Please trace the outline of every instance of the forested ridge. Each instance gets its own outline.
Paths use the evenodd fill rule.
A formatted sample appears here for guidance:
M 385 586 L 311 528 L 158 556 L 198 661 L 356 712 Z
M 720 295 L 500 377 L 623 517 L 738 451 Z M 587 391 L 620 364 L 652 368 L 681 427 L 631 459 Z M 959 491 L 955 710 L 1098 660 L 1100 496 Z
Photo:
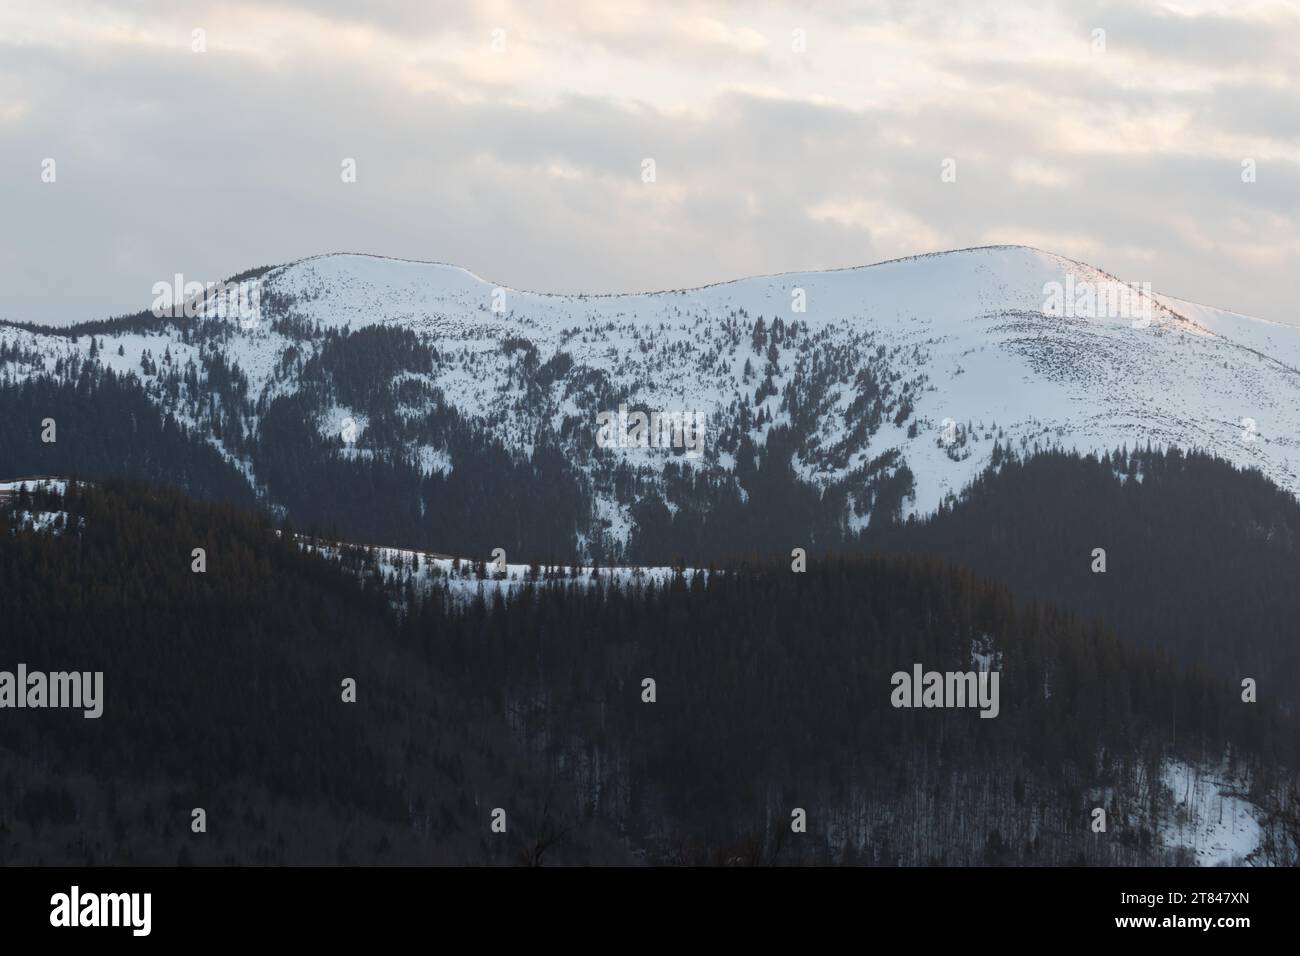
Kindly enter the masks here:
M 167 484 L 197 497 L 218 499 L 246 507 L 256 506 L 258 498 L 246 479 L 208 443 L 151 403 L 132 379 L 88 367 L 60 378 L 38 378 L 19 383 L 0 383 L 0 448 L 4 448 L 3 479 L 35 475 L 77 476 L 89 479 L 120 477 Z M 53 422 L 53 441 L 42 441 L 46 422 Z
M 675 306 L 673 324 L 714 342 L 667 344 L 664 326 L 649 330 L 629 321 L 610 322 L 590 334 L 632 336 L 638 347 L 612 367 L 578 365 L 564 348 L 543 360 L 534 342 L 510 335 L 489 351 L 436 341 L 397 324 L 323 328 L 303 315 L 302 305 L 268 290 L 260 300 L 265 340 L 245 340 L 234 323 L 134 315 L 59 330 L 42 343 L 0 342 L 0 405 L 22 413 L 0 420 L 0 438 L 14 474 L 69 474 L 161 480 L 200 494 L 242 480 L 264 507 L 352 539 L 471 555 L 497 547 L 530 560 L 662 563 L 679 554 L 698 562 L 753 550 L 779 552 L 793 535 L 825 548 L 844 542 L 848 514 L 894 521 L 912 490 L 912 474 L 895 450 L 878 455 L 820 489 L 797 477 L 789 462 L 796 453 L 823 473 L 848 468 L 855 449 L 886 424 L 912 423 L 914 397 L 926 378 L 891 369 L 900 354 L 861 330 L 840 341 L 801 322 L 731 310 L 720 324 L 701 312 Z M 658 460 L 636 464 L 598 449 L 593 421 L 601 409 L 650 407 L 618 378 L 643 359 L 665 367 L 686 355 L 696 357 L 710 374 L 736 377 L 733 401 L 708 424 L 702 460 L 685 464 L 679 447 Z M 484 415 L 467 415 L 457 403 L 457 381 L 502 376 L 498 399 Z M 81 429 L 58 443 L 40 439 L 46 418 Z M 846 434 L 831 441 L 819 426 L 829 415 L 841 422 Z M 251 352 L 267 366 L 260 379 L 240 368 Z M 154 432 L 179 432 L 192 447 L 180 448 Z M 586 340 L 589 333 L 576 324 L 562 338 Z M 354 439 L 340 434 L 339 415 L 351 420 Z M 730 352 L 745 354 L 743 369 L 730 369 Z M 84 397 L 97 399 L 94 417 L 84 415 Z M 110 448 L 137 448 L 112 460 Z M 146 403 L 158 409 L 137 422 Z M 841 388 L 853 396 L 838 408 Z M 0 324 L 34 334 L 33 326 Z
M 172 491 L 109 480 L 100 487 L 74 486 L 67 495 L 15 495 L 6 507 L 8 523 L 33 509 L 63 512 L 57 532 L 0 530 L 0 602 L 4 668 L 104 671 L 104 714 L 96 721 L 62 710 L 0 710 L 0 863 L 516 863 L 525 851 L 525 840 L 548 827 L 546 805 L 559 797 L 517 773 L 503 722 L 397 642 L 396 619 L 382 591 L 303 551 L 264 517 L 222 505 L 197 503 Z M 511 836 L 491 843 L 484 840 L 488 808 L 504 804 L 513 807 Z M 594 827 L 576 826 L 583 858 L 606 858 L 608 840 Z M 191 834 L 191 810 L 204 807 L 211 825 L 207 834 Z M 342 703 L 342 679 L 356 680 L 356 703 Z M 206 571 L 192 571 L 194 548 L 205 549 Z
M 1020 606 L 1006 588 L 930 559 L 902 556 L 813 558 L 804 574 L 782 564 L 751 563 L 646 587 L 575 581 L 525 587 L 516 598 L 452 602 L 439 591 L 398 611 L 377 568 L 358 577 L 300 549 L 287 525 L 157 488 L 114 482 L 11 498 L 0 543 L 0 592 L 5 623 L 5 666 L 105 671 L 104 717 L 36 710 L 0 713 L 0 862 L 549 862 L 1170 863 L 1181 858 L 1157 836 L 1171 808 L 1159 782 L 1161 760 L 1175 758 L 1229 768 L 1274 819 L 1264 828 L 1266 859 L 1292 860 L 1283 804 L 1297 764 L 1297 728 L 1273 703 L 1243 704 L 1233 682 L 1115 639 L 1107 629 L 1032 601 Z M 892 708 L 889 675 L 917 663 L 934 670 L 972 670 L 978 655 L 993 655 L 1002 673 L 1000 716 L 986 721 L 974 710 Z M 56 531 L 17 530 L 19 514 L 62 511 Z M 1089 810 L 1102 805 L 1112 822 L 1105 836 L 1089 832 Z M 189 832 L 191 808 L 208 810 L 209 833 Z M 508 810 L 507 834 L 489 831 L 492 808 Z M 357 703 L 340 700 L 341 678 L 357 679 Z M 789 831 L 793 808 L 807 811 L 807 833 Z M 206 572 L 190 569 L 194 547 L 206 549 Z M 655 680 L 656 700 L 643 700 L 644 679 Z
M 1163 648 L 1181 660 L 1198 663 L 1231 680 L 1256 679 L 1262 694 L 1293 709 L 1300 704 L 1300 644 L 1294 627 L 1300 612 L 1300 502 L 1264 477 L 1204 454 L 1146 448 L 1085 457 L 1052 450 L 1024 458 L 1007 454 L 960 497 L 925 519 L 873 530 L 862 539 L 867 548 L 940 556 L 1006 584 L 1020 599 L 1033 597 L 1107 624 L 1121 639 L 1143 646 Z M 1105 573 L 1094 571 L 1094 549 L 1105 550 Z

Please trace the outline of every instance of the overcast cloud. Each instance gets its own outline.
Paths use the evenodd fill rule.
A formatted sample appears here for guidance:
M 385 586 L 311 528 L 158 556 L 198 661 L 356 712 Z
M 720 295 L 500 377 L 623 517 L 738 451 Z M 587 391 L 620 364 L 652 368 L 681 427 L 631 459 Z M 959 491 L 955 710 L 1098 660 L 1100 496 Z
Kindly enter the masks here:
M 0 317 L 61 323 L 147 308 L 153 283 L 176 274 L 213 281 L 248 268 L 336 250 L 455 262 L 499 284 L 542 291 L 607 292 L 677 288 L 761 273 L 851 266 L 909 254 L 992 243 L 1024 243 L 1078 258 L 1163 292 L 1280 321 L 1300 321 L 1300 2 L 853 3 L 527 2 L 68 2 L 0 0 Z M 356 159 L 357 182 L 341 181 L 343 159 Z M 944 159 L 956 160 L 956 182 L 940 181 Z M 657 181 L 642 182 L 643 159 L 655 160 Z M 1256 182 L 1243 182 L 1243 161 L 1254 160 Z M 55 182 L 41 181 L 46 159 L 55 160 Z

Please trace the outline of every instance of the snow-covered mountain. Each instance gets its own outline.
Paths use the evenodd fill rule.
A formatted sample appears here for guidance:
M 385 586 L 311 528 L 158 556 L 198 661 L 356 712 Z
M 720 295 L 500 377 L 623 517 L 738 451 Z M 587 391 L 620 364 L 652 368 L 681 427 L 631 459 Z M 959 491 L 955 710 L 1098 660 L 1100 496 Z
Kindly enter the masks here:
M 998 246 L 927 255 L 850 269 L 748 278 L 695 289 L 628 295 L 546 295 L 499 287 L 457 267 L 360 255 L 326 255 L 266 270 L 250 278 L 260 308 L 252 321 L 238 316 L 125 320 L 63 332 L 0 325 L 0 383 L 70 375 L 86 361 L 136 379 L 151 402 L 215 446 L 270 503 L 292 507 L 298 476 L 277 456 L 286 415 L 315 431 L 297 457 L 381 465 L 411 476 L 412 522 L 450 499 L 457 470 L 478 475 L 486 446 L 508 463 L 511 488 L 532 481 L 565 485 L 564 504 L 535 503 L 565 517 L 577 554 L 619 555 L 651 516 L 643 502 L 662 503 L 662 520 L 745 506 L 757 488 L 755 465 L 806 488 L 821 528 L 853 533 L 877 519 L 931 511 L 994 461 L 996 445 L 1016 451 L 1055 446 L 1093 452 L 1143 444 L 1197 448 L 1260 470 L 1292 494 L 1300 490 L 1300 330 L 1135 289 L 1086 264 L 1026 247 Z M 601 440 L 602 415 L 622 407 L 702 422 L 698 455 L 679 428 L 679 448 Z M 451 551 L 461 542 L 427 541 L 419 545 Z

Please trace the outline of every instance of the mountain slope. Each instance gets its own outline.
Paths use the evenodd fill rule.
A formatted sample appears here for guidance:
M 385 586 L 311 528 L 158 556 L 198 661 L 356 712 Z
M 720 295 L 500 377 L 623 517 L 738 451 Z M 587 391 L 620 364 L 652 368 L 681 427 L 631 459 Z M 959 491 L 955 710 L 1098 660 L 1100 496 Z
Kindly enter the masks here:
M 1242 707 L 1233 684 L 1135 647 L 1046 606 L 1018 607 L 1007 589 L 929 560 L 906 557 L 813 561 L 804 575 L 767 563 L 711 575 L 533 581 L 484 601 L 448 601 L 441 583 L 395 615 L 373 565 L 356 579 L 342 563 L 307 553 L 263 517 L 129 483 L 65 484 L 0 500 L 0 586 L 14 625 L 5 666 L 102 671 L 102 720 L 51 709 L 24 709 L 0 723 L 0 863 L 623 863 L 1152 864 L 1223 860 L 1286 864 L 1296 861 L 1278 798 L 1291 791 L 1300 741 L 1294 721 L 1269 703 Z M 909 708 L 894 702 L 891 673 L 913 668 L 996 671 L 993 720 L 973 706 Z M 198 836 L 189 829 L 192 808 L 206 808 L 210 830 Z M 30 528 L 30 513 L 62 513 L 62 525 Z M 190 548 L 206 547 L 206 571 L 194 574 Z M 506 833 L 490 828 L 494 807 L 509 813 Z M 1107 833 L 1092 832 L 1093 808 L 1106 809 Z M 793 809 L 806 811 L 806 834 L 790 830 Z M 356 680 L 355 701 L 340 693 L 346 676 Z
M 998 247 L 918 257 L 856 269 L 755 278 L 679 292 L 607 297 L 551 296 L 505 290 L 506 314 L 491 313 L 493 286 L 457 268 L 363 257 L 330 255 L 270 273 L 268 286 L 299 304 L 307 318 L 328 327 L 393 322 L 430 334 L 436 341 L 472 348 L 518 336 L 536 344 L 542 361 L 561 349 L 572 355 L 576 366 L 609 369 L 611 346 L 627 371 L 613 379 L 649 407 L 721 409 L 742 391 L 745 347 L 727 349 L 718 329 L 739 313 L 806 324 L 813 335 L 850 343 L 868 335 L 900 354 L 888 363 L 905 381 L 920 373 L 928 382 L 914 399 L 914 418 L 939 425 L 945 418 L 999 425 L 1015 440 L 1055 439 L 1083 450 L 1144 442 L 1203 448 L 1231 460 L 1258 467 L 1294 492 L 1300 452 L 1292 436 L 1300 385 L 1300 331 L 1287 327 L 1154 295 L 1150 328 L 1134 329 L 1130 319 L 1044 317 L 1044 285 L 1071 277 L 1097 285 L 1117 281 L 1091 266 L 1023 247 Z M 856 451 L 868 458 L 891 447 L 901 447 L 919 481 L 915 506 L 930 511 L 944 491 L 959 489 L 983 455 L 974 449 L 965 469 L 933 450 L 937 434 L 907 435 L 902 425 L 882 428 L 874 441 Z M 499 403 L 499 380 L 476 373 L 443 378 L 467 413 L 488 418 Z M 720 345 L 711 376 L 687 360 L 656 366 L 656 351 L 694 344 L 698 358 L 711 343 Z M 625 334 L 590 335 L 586 343 L 572 333 L 610 323 L 629 328 Z M 806 462 L 802 474 L 823 481 L 847 471 Z M 1242 417 L 1256 421 L 1258 441 L 1242 442 Z M 637 344 L 658 332 L 657 350 L 638 358 Z M 783 356 L 777 389 L 795 376 L 789 356 Z M 840 388 L 840 400 L 827 410 L 848 413 L 852 391 Z M 805 290 L 807 312 L 792 312 L 791 292 Z M 835 421 L 821 421 L 822 435 L 838 437 Z
M 93 350 L 94 370 L 133 376 L 156 405 L 220 450 L 264 498 L 304 523 L 338 519 L 344 502 L 368 497 L 385 516 L 346 516 L 348 536 L 466 554 L 501 546 L 525 559 L 570 555 L 664 561 L 677 552 L 705 556 L 702 542 L 678 529 L 713 521 L 710 539 L 734 550 L 833 545 L 869 524 L 932 511 L 986 468 L 997 442 L 1023 452 L 1054 446 L 1091 452 L 1142 444 L 1196 448 L 1262 472 L 1292 494 L 1300 488 L 1300 330 L 1138 292 L 1121 315 L 1079 316 L 1074 295 L 1053 307 L 1049 289 L 1114 288 L 1117 280 L 1085 264 L 1024 247 L 985 247 L 843 270 L 752 278 L 691 290 L 615 296 L 545 295 L 499 288 L 457 267 L 353 255 L 321 256 L 258 273 L 261 312 L 255 328 L 230 318 L 156 319 L 149 315 L 64 333 L 0 326 L 0 381 L 80 375 Z M 706 423 L 698 456 L 681 447 L 598 447 L 598 414 L 631 410 L 699 413 Z M 39 423 L 24 420 L 23 471 L 66 472 L 68 466 L 32 440 Z
M 1160 649 L 1180 660 L 1198 663 L 1237 684 L 1249 676 L 1274 699 L 1293 711 L 1300 706 L 1300 687 L 1284 676 L 1300 672 L 1300 649 L 1293 624 L 1300 616 L 1300 503 L 1257 473 L 1237 470 L 1221 460 L 1175 451 L 1164 453 L 1138 451 L 1095 458 L 1045 452 L 1025 461 L 1007 457 L 964 492 L 958 503 L 931 516 L 866 535 L 863 545 L 889 553 L 927 554 L 957 563 L 1006 584 L 1021 601 L 1038 600 L 1105 624 L 1126 643 Z M 1099 568 L 1094 548 L 1105 551 L 1104 571 Z

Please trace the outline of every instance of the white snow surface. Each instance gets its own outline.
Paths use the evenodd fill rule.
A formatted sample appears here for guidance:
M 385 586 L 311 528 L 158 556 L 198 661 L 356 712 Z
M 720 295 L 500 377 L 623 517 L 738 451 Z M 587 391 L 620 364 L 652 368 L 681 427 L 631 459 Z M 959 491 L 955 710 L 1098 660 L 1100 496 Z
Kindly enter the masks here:
M 526 339 L 536 347 L 539 363 L 566 351 L 577 369 L 599 370 L 645 408 L 704 413 L 710 420 L 703 459 L 671 458 L 684 467 L 735 468 L 731 455 L 708 450 L 714 430 L 734 422 L 735 403 L 751 403 L 767 357 L 752 351 L 748 331 L 755 318 L 800 323 L 801 335 L 779 348 L 777 394 L 763 405 L 781 423 L 780 391 L 811 352 L 842 347 L 855 361 L 884 347 L 896 386 L 913 382 L 913 414 L 899 426 L 888 420 L 841 462 L 795 457 L 796 474 L 815 485 L 833 481 L 894 448 L 915 476 L 915 494 L 905 511 L 927 514 L 983 471 L 998 440 L 1022 451 L 1052 446 L 1086 452 L 1141 445 L 1198 449 L 1259 470 L 1291 493 L 1300 492 L 1300 329 L 1152 294 L 1150 324 L 1138 328 L 1129 317 L 1061 317 L 1046 307 L 1048 283 L 1111 283 L 1119 280 L 1081 262 L 1023 246 L 996 246 L 925 255 L 856 268 L 747 278 L 694 289 L 623 295 L 547 295 L 499 287 L 455 266 L 352 254 L 323 255 L 272 269 L 261 278 L 262 291 L 292 301 L 294 314 L 323 329 L 398 324 L 426 337 L 446 360 L 429 377 L 450 404 L 490 429 L 505 446 L 526 457 L 540 427 L 556 428 L 566 417 L 595 434 L 596 413 L 558 390 L 550 410 L 528 408 L 511 390 L 513 358 L 500 347 L 507 337 Z M 251 329 L 232 324 L 225 355 L 247 375 L 253 399 L 292 392 L 296 383 L 282 362 L 292 342 L 264 324 Z M 0 364 L 0 377 L 21 378 L 49 371 L 59 355 L 88 353 L 89 336 L 74 341 L 0 325 L 0 342 L 32 349 L 42 357 Z M 159 362 L 169 345 L 173 362 L 184 366 L 195 352 L 173 336 L 103 335 L 98 361 L 138 373 L 144 348 Z M 855 395 L 852 372 L 829 384 L 831 403 L 816 427 L 822 449 L 846 439 L 845 414 Z M 611 537 L 627 539 L 628 509 L 598 489 L 593 507 Z M 604 448 L 594 451 L 587 452 L 660 467 L 671 453 L 659 448 Z M 427 446 L 400 450 L 428 472 L 450 472 L 457 462 Z M 944 420 L 970 426 L 959 449 L 943 443 Z M 320 426 L 332 432 L 345 410 L 335 409 Z M 806 297 L 806 311 L 792 311 L 797 289 Z M 757 368 L 757 379 L 742 379 L 747 359 Z M 770 425 L 750 432 L 760 445 Z M 150 396 L 165 405 L 161 388 Z
M 1253 806 L 1239 794 L 1245 790 L 1245 781 L 1233 781 L 1226 772 L 1199 767 L 1181 760 L 1169 759 L 1163 765 L 1162 780 L 1171 801 L 1168 813 L 1160 828 L 1161 841 L 1167 846 L 1186 846 L 1192 851 L 1198 866 L 1223 866 L 1242 865 L 1248 855 L 1259 846 L 1261 831 Z
M 308 318 L 330 328 L 394 322 L 431 335 L 440 346 L 492 352 L 510 334 L 538 345 L 542 362 L 563 347 L 578 364 L 609 367 L 633 358 L 626 380 L 652 408 L 721 412 L 733 396 L 734 380 L 749 353 L 747 340 L 730 356 L 731 374 L 702 374 L 703 344 L 687 315 L 720 326 L 726 316 L 742 308 L 752 317 L 795 319 L 834 338 L 865 330 L 886 345 L 918 350 L 931 387 L 916 402 L 916 417 L 930 425 L 909 439 L 905 428 L 886 424 L 864 451 L 868 458 L 898 447 L 918 479 L 914 509 L 927 513 L 984 469 L 993 442 L 979 438 L 964 461 L 955 462 L 936 441 L 943 419 L 1001 428 L 1009 438 L 1087 451 L 1145 444 L 1205 449 L 1243 466 L 1254 466 L 1294 493 L 1300 490 L 1300 329 L 1153 294 L 1150 327 L 1136 328 L 1129 318 L 1064 318 L 1044 315 L 1046 283 L 1119 281 L 1086 264 L 1030 248 L 1009 245 L 933 254 L 850 269 L 748 278 L 690 290 L 610 296 L 546 295 L 499 287 L 455 266 L 355 255 L 329 255 L 275 269 L 263 280 L 278 292 L 296 297 Z M 500 402 L 497 380 L 490 375 L 454 374 L 437 382 L 463 411 L 485 418 Z M 649 372 L 631 349 L 635 340 L 622 326 L 655 332 L 659 347 L 697 345 L 698 353 Z M 807 312 L 791 311 L 795 288 L 806 293 Z M 608 449 L 612 452 L 653 459 L 649 449 Z M 503 293 L 505 311 L 494 313 L 494 291 Z
M 572 585 L 583 588 L 598 584 L 637 587 L 651 584 L 662 588 L 680 572 L 670 567 L 637 566 L 607 567 L 581 566 L 539 566 L 535 577 L 531 565 L 506 563 L 500 571 L 492 561 L 485 561 L 485 575 L 479 577 L 473 560 L 412 550 L 337 542 L 326 542 L 299 535 L 297 539 L 302 549 L 336 562 L 350 552 L 371 559 L 387 582 L 400 587 L 410 584 L 418 594 L 426 596 L 436 592 L 444 594 L 454 604 L 466 604 L 480 595 L 490 602 L 498 592 L 504 599 L 513 596 L 530 583 L 538 587 Z M 696 573 L 707 577 L 708 571 L 685 568 L 680 573 L 688 583 Z
M 66 492 L 67 484 L 67 479 L 40 477 L 35 477 L 15 480 L 0 481 L 0 495 L 16 494 L 25 485 L 30 492 L 40 489 L 52 491 L 62 494 Z

